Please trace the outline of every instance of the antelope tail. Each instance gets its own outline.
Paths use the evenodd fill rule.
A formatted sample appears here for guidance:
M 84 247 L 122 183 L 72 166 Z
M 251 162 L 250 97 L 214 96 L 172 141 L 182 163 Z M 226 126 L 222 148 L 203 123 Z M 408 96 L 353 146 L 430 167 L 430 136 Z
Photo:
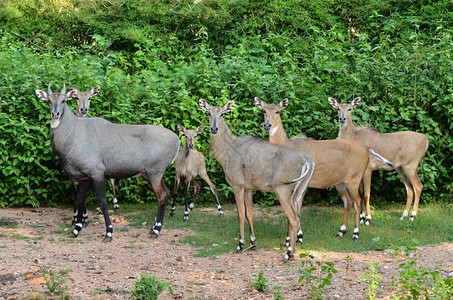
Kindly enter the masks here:
M 391 168 L 396 169 L 396 166 L 388 160 L 373 150 L 372 148 L 368 147 L 367 147 L 369 151 L 370 157 L 374 157 L 391 167 Z
M 302 168 L 301 176 L 288 182 L 285 182 L 285 184 L 292 184 L 300 181 L 304 179 L 310 171 L 310 165 L 307 161 Z

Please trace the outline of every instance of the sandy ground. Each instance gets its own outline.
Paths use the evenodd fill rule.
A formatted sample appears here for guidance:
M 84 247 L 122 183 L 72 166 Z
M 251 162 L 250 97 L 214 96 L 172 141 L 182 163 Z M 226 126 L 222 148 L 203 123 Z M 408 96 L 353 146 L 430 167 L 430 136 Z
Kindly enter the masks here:
M 296 259 L 289 262 L 283 260 L 283 251 L 276 249 L 271 251 L 261 249 L 239 253 L 232 252 L 212 258 L 194 257 L 195 249 L 179 242 L 188 231 L 164 228 L 157 240 L 150 239 L 148 226 L 136 229 L 130 227 L 128 231 L 115 230 L 113 243 L 101 243 L 105 229 L 103 222 L 90 223 L 77 239 L 66 238 L 69 231 L 62 233 L 60 224 L 73 214 L 69 209 L 47 208 L 31 209 L 5 208 L 0 210 L 0 299 L 21 299 L 33 293 L 42 293 L 48 299 L 52 299 L 41 272 L 40 267 L 56 272 L 63 270 L 69 288 L 67 292 L 73 299 L 130 299 L 130 293 L 141 274 L 155 275 L 161 282 L 169 282 L 175 290 L 172 295 L 166 290 L 159 299 L 273 299 L 273 292 L 258 292 L 251 287 L 250 280 L 256 279 L 262 269 L 270 287 L 279 286 L 281 294 L 287 299 L 302 299 L 308 297 L 308 286 L 296 284 L 301 274 L 298 269 L 302 260 L 296 253 Z M 400 255 L 393 258 L 388 251 L 375 251 L 364 253 L 309 252 L 315 256 L 314 260 L 334 261 L 338 273 L 334 275 L 333 282 L 324 298 L 329 299 L 365 299 L 367 295 L 366 284 L 360 278 L 371 262 L 380 262 L 382 278 L 377 299 L 389 299 L 393 292 L 389 287 L 392 276 L 399 274 L 398 265 L 404 257 Z M 433 247 L 420 247 L 413 255 L 417 260 L 417 265 L 425 265 L 440 271 L 443 278 L 453 271 L 453 242 Z M 112 216 L 115 228 L 120 228 L 126 224 L 124 217 Z

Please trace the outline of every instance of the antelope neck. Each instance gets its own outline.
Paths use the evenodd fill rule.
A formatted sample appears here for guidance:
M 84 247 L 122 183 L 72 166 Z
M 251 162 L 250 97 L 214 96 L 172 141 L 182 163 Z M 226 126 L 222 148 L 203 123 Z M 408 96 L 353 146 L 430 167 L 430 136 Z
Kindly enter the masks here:
M 217 134 L 211 134 L 211 149 L 215 158 L 216 158 L 223 167 L 225 161 L 224 157 L 231 154 L 230 153 L 233 147 L 234 141 L 237 137 L 233 134 L 226 123 L 222 117 L 218 122 L 218 129 L 219 129 Z
M 273 126 L 271 130 L 269 132 L 269 140 L 271 143 L 282 144 L 286 143 L 286 142 L 288 139 L 286 134 L 283 128 L 281 119 L 279 118 L 277 121 L 277 122 L 276 126 Z
M 338 138 L 348 139 L 352 137 L 355 133 L 356 129 L 354 123 L 348 117 L 347 122 L 344 126 L 340 126 Z

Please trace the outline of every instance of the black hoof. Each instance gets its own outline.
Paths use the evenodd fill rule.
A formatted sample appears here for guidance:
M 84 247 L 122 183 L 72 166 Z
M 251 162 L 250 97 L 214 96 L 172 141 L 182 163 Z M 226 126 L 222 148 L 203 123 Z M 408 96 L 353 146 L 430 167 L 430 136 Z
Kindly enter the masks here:
M 89 222 L 83 222 L 82 224 L 82 228 L 83 228 L 87 227 Z
M 77 238 L 78 237 L 78 233 L 77 235 L 72 232 L 68 235 L 68 238 Z

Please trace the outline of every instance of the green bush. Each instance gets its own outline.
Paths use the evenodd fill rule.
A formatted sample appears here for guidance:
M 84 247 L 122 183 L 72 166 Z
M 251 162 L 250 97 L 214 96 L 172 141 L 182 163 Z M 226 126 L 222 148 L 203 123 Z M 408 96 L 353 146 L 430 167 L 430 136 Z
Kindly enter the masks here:
M 131 298 L 138 300 L 157 300 L 160 294 L 168 288 L 171 294 L 173 290 L 171 285 L 167 283 L 162 283 L 154 276 L 147 275 L 142 273 L 139 280 L 135 284 L 135 288 L 131 292 Z
M 23 0 L 18 1 L 3 1 L 0 5 L 0 69 L 2 76 L 0 87 L 0 163 L 3 178 L 0 182 L 0 206 L 40 206 L 72 201 L 72 190 L 57 158 L 52 155 L 48 131 L 49 115 L 46 104 L 35 96 L 34 89 L 46 89 L 50 81 L 54 90 L 60 90 L 63 84 L 73 83 L 82 91 L 99 84 L 101 93 L 93 99 L 89 114 L 106 118 L 118 123 L 158 124 L 175 131 L 177 123 L 189 127 L 207 124 L 207 116 L 198 108 L 198 99 L 202 98 L 219 105 L 231 100 L 236 102 L 235 110 L 225 118 L 236 135 L 252 134 L 267 138 L 267 133 L 262 130 L 262 113 L 254 106 L 253 97 L 258 96 L 268 102 L 276 102 L 289 97 L 290 103 L 282 117 L 288 137 L 304 135 L 318 139 L 335 139 L 338 131 L 335 113 L 326 101 L 329 96 L 343 102 L 361 96 L 362 104 L 354 111 L 354 122 L 375 127 L 382 132 L 413 130 L 427 135 L 431 144 L 418 171 L 424 187 L 421 202 L 451 201 L 453 192 L 453 140 L 452 54 L 453 11 L 451 1 L 368 1 L 354 0 L 339 2 L 297 0 L 283 1 L 206 0 L 196 4 L 183 1 L 127 1 L 77 0 L 60 2 L 50 1 Z M 373 205 L 396 201 L 402 203 L 405 196 L 404 186 L 396 173 L 376 172 L 372 183 Z M 206 130 L 196 145 L 207 157 L 207 169 L 218 190 L 221 202 L 233 202 L 233 196 L 224 179 L 223 170 L 208 151 L 210 136 Z M 154 196 L 145 180 L 118 180 L 119 201 L 142 202 L 153 200 Z M 339 203 L 335 192 L 318 190 L 308 192 L 305 202 Z M 256 192 L 253 200 L 262 205 L 277 204 L 277 199 L 271 194 Z M 174 171 L 171 166 L 165 176 L 166 184 L 172 186 Z M 210 193 L 204 193 L 199 201 L 213 201 Z M 91 194 L 88 202 L 96 202 Z

